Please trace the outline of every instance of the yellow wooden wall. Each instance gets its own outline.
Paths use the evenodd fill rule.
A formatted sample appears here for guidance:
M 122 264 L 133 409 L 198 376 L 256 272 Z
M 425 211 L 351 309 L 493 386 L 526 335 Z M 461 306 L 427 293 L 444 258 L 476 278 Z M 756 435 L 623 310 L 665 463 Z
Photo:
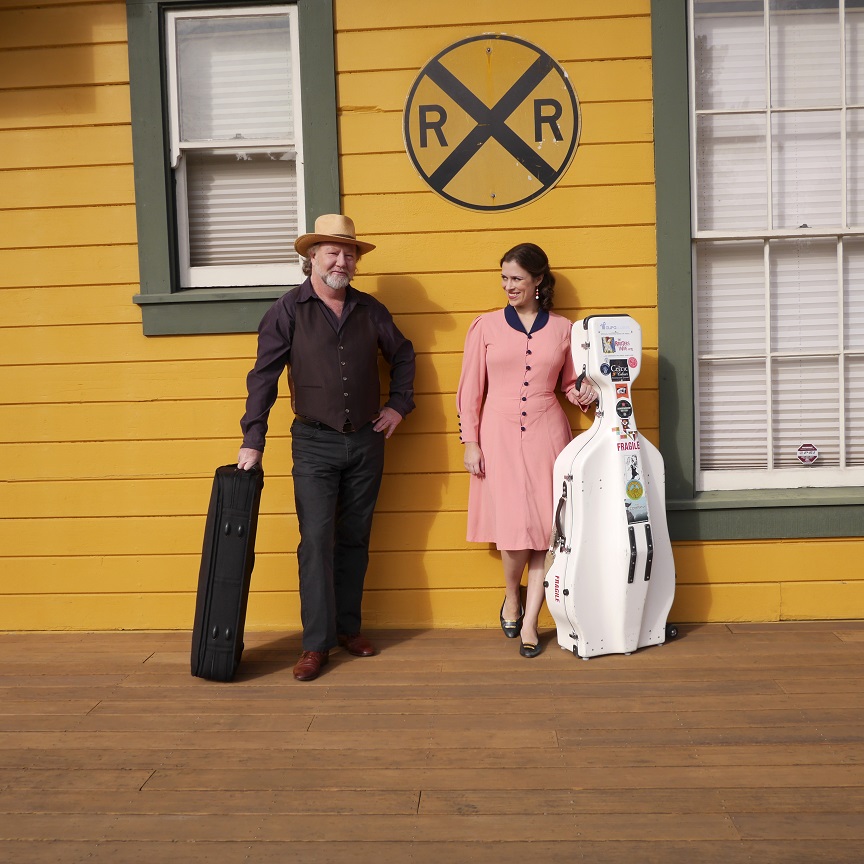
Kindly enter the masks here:
M 387 469 L 375 527 L 365 606 L 368 627 L 495 626 L 501 593 L 498 557 L 486 547 L 464 542 L 467 483 L 462 468 L 454 400 L 465 330 L 474 315 L 502 305 L 496 261 L 513 244 L 527 239 L 546 247 L 557 275 L 557 310 L 573 319 L 598 311 L 627 311 L 641 321 L 646 359 L 634 396 L 640 429 L 657 441 L 657 342 L 649 0 L 471 0 L 440 0 L 433 7 L 390 0 L 335 0 L 343 209 L 379 248 L 364 260 L 357 285 L 384 300 L 418 350 L 417 408 L 388 444 Z M 0 478 L 0 629 L 190 628 L 204 518 L 213 468 L 236 456 L 246 373 L 254 357 L 255 335 L 144 338 L 133 296 L 138 278 L 124 2 L 0 1 Z M 507 32 L 540 45 L 565 67 L 580 98 L 584 123 L 579 151 L 561 183 L 537 202 L 507 214 L 479 214 L 456 208 L 432 193 L 414 172 L 402 147 L 401 114 L 405 97 L 422 64 L 459 38 L 490 31 Z M 835 574 L 857 572 L 855 541 L 779 543 L 678 544 L 677 621 L 860 617 L 863 585 L 840 587 Z M 265 465 L 267 474 L 248 627 L 294 630 L 299 622 L 287 404 L 274 409 Z M 576 430 L 586 422 L 571 411 Z

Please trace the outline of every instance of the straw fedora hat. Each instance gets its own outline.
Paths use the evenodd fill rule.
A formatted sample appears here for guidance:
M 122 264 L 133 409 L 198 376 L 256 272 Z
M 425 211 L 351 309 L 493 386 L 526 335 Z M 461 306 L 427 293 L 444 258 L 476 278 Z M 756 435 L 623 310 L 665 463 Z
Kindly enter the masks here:
M 349 217 L 337 214 L 325 214 L 318 217 L 315 222 L 314 232 L 305 234 L 297 238 L 294 245 L 296 251 L 303 257 L 307 257 L 307 252 L 310 246 L 321 242 L 348 243 L 356 246 L 360 254 L 376 249 L 375 245 L 367 242 L 359 241 L 356 237 L 354 222 Z

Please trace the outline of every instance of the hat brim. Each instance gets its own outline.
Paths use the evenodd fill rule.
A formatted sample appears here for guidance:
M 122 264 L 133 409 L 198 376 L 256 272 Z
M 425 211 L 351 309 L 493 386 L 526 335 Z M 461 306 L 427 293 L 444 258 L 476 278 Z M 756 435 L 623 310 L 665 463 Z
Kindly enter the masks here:
M 308 257 L 307 252 L 310 247 L 318 243 L 327 242 L 351 245 L 356 246 L 360 255 L 373 250 L 377 247 L 370 243 L 361 241 L 354 238 L 342 235 L 336 235 L 312 233 L 302 235 L 295 240 L 294 249 L 303 257 Z

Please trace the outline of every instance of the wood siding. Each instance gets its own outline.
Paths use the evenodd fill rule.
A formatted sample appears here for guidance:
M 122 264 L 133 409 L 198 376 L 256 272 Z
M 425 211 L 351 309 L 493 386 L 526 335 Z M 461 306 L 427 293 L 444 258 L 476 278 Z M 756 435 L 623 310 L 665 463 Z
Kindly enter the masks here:
M 557 276 L 556 310 L 573 319 L 596 312 L 627 311 L 643 325 L 645 367 L 634 392 L 640 429 L 658 441 L 657 335 L 649 0 L 612 0 L 603 4 L 546 0 L 526 6 L 513 0 L 436 3 L 434 17 L 423 4 L 335 0 L 342 207 L 378 249 L 363 261 L 356 285 L 385 301 L 418 350 L 417 408 L 389 442 L 386 472 L 374 530 L 364 615 L 370 627 L 494 625 L 501 591 L 500 561 L 493 550 L 464 541 L 467 491 L 454 401 L 464 335 L 473 316 L 502 305 L 496 261 L 515 242 L 534 240 L 548 251 Z M 255 335 L 145 338 L 133 299 L 138 277 L 124 2 L 0 2 L 0 450 L 4 466 L 0 490 L 0 629 L 189 628 L 192 618 L 203 524 L 213 469 L 236 457 L 246 375 L 255 355 Z M 489 31 L 509 32 L 541 46 L 563 65 L 581 100 L 583 131 L 575 159 L 558 186 L 538 201 L 509 213 L 482 214 L 456 208 L 430 191 L 412 168 L 402 142 L 401 117 L 407 92 L 425 61 L 457 39 Z M 861 546 L 854 541 L 677 545 L 679 591 L 672 617 L 678 622 L 862 616 L 864 583 L 846 584 Z M 296 628 L 299 624 L 288 406 L 280 401 L 272 414 L 256 568 L 247 624 L 251 628 Z M 587 426 L 579 411 L 568 409 L 576 431 Z

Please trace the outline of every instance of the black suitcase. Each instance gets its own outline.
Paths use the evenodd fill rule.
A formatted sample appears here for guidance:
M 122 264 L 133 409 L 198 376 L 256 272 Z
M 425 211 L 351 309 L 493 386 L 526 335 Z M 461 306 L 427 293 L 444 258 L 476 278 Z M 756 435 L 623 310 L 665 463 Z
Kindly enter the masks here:
M 258 466 L 250 470 L 239 470 L 236 465 L 226 465 L 216 469 L 206 523 L 198 586 L 191 652 L 191 670 L 193 676 L 219 681 L 230 681 L 235 674 L 243 649 L 243 639 L 249 587 L 254 563 L 254 549 L 260 498 L 264 483 L 263 470 Z

